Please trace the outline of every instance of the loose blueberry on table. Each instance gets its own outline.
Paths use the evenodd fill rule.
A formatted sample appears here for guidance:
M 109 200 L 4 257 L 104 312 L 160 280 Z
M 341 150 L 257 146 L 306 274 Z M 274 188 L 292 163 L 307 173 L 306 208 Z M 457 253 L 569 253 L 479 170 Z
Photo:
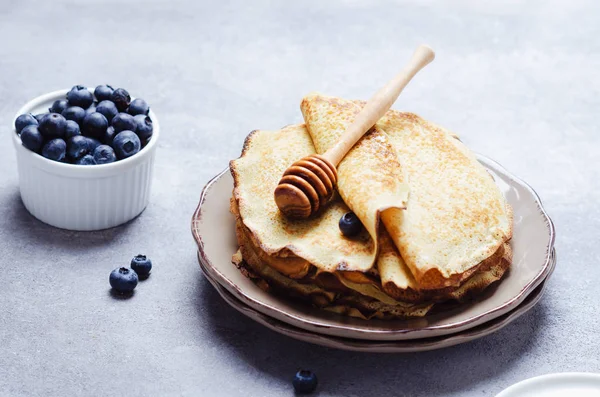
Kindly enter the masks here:
M 299 370 L 295 375 L 293 381 L 293 386 L 296 392 L 300 394 L 307 394 L 311 393 L 316 389 L 318 382 L 316 375 L 312 372 L 307 370 Z
M 138 276 L 136 272 L 131 269 L 123 267 L 115 269 L 110 273 L 109 282 L 111 286 L 116 292 L 123 293 L 130 293 L 134 290 L 138 283 Z
M 114 89 L 109 85 L 100 85 L 95 88 L 94 93 L 84 86 L 76 85 L 67 93 L 66 98 L 54 101 L 46 113 L 34 115 L 30 113 L 18 116 L 15 122 L 15 130 L 20 137 L 24 147 L 49 159 L 79 165 L 107 164 L 133 156 L 151 140 L 153 132 L 152 120 L 148 115 L 150 109 L 146 101 L 140 98 L 132 100 L 127 90 L 120 88 Z
M 348 212 L 341 217 L 339 222 L 339 226 L 340 230 L 344 236 L 349 237 L 353 237 L 359 234 L 362 228 L 362 224 L 358 217 L 352 212 Z
M 152 267 L 152 261 L 144 255 L 141 254 L 134 257 L 131 262 L 131 268 L 138 274 L 139 278 L 143 279 L 147 278 L 150 274 Z

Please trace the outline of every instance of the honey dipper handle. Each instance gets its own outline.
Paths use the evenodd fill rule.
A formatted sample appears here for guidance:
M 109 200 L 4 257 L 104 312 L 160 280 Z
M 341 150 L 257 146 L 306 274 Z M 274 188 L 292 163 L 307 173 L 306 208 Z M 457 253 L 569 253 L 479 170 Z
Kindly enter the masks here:
M 347 153 L 370 128 L 388 111 L 399 95 L 406 86 L 415 75 L 420 70 L 434 59 L 435 55 L 434 51 L 429 47 L 425 45 L 421 45 L 417 49 L 406 66 L 398 74 L 376 93 L 371 97 L 365 106 L 352 123 L 343 134 L 338 143 L 322 155 L 336 167 Z

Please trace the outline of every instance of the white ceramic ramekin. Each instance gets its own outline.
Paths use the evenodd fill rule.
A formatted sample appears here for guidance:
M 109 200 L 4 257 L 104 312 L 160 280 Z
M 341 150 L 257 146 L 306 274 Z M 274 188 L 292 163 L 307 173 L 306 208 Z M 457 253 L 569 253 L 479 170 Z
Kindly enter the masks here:
M 155 114 L 150 110 L 150 116 L 153 122 L 153 135 L 148 145 L 132 157 L 109 164 L 86 166 L 68 164 L 49 160 L 25 148 L 15 130 L 13 118 L 12 139 L 16 150 L 21 198 L 28 211 L 35 217 L 45 223 L 59 228 L 82 231 L 100 230 L 120 225 L 136 217 L 145 209 L 149 201 L 156 147 L 160 132 L 159 124 Z M 68 90 L 60 90 L 43 95 L 34 99 L 21 108 L 15 117 L 25 113 L 45 113 L 55 100 L 64 99 Z

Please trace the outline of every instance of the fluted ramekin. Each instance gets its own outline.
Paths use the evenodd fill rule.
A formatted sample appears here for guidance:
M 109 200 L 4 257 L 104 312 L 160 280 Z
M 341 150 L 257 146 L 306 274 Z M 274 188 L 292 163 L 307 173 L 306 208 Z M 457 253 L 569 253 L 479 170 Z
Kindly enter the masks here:
M 13 120 L 12 138 L 16 151 L 19 184 L 22 201 L 29 212 L 40 221 L 59 228 L 82 231 L 100 230 L 118 226 L 138 216 L 147 207 L 152 183 L 155 154 L 160 133 L 160 127 L 155 114 L 151 110 L 149 114 L 153 122 L 153 135 L 148 144 L 138 153 L 129 158 L 108 164 L 85 166 L 51 161 L 24 147 L 14 128 L 14 121 L 19 114 L 30 113 L 36 114 L 46 112 L 55 100 L 64 99 L 68 90 L 60 90 L 37 97 L 22 107 Z

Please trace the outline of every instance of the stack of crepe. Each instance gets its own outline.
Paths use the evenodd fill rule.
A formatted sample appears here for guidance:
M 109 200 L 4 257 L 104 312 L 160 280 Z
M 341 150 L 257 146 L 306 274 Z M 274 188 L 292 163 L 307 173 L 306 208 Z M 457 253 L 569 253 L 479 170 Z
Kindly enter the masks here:
M 297 299 L 302 299 L 324 309 L 357 317 L 382 319 L 425 315 L 439 303 L 450 300 L 460 302 L 480 292 L 505 274 L 511 262 L 512 211 L 490 175 L 454 134 L 415 115 L 391 110 L 355 145 L 338 166 L 338 190 L 332 201 L 314 216 L 305 220 L 285 219 L 274 201 L 273 193 L 284 171 L 295 161 L 310 154 L 323 153 L 333 146 L 363 106 L 362 102 L 311 94 L 303 99 L 301 106 L 305 124 L 288 126 L 278 131 L 253 131 L 246 139 L 241 157 L 230 164 L 235 186 L 230 208 L 236 219 L 236 228 L 239 250 L 233 257 L 234 263 L 263 289 Z M 339 230 L 340 217 L 352 210 L 365 226 L 357 237 L 347 238 Z

